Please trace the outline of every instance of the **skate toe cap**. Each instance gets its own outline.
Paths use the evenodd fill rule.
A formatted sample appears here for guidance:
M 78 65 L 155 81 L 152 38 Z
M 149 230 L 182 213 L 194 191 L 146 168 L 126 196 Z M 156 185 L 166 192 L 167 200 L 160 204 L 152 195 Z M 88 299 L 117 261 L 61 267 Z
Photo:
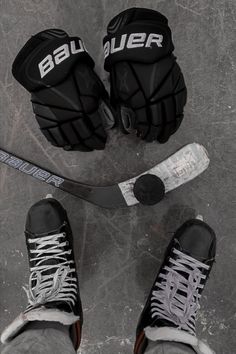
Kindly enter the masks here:
M 46 198 L 48 199 L 43 199 L 33 205 L 30 209 L 27 216 L 26 225 L 26 231 L 32 234 L 47 234 L 59 230 L 65 221 L 67 221 L 67 217 L 66 212 L 59 202 L 53 198 Z
M 216 244 L 216 238 L 215 233 L 211 227 L 207 224 L 200 220 L 194 219 L 186 222 L 177 232 L 175 237 L 178 241 L 182 250 L 198 260 L 203 261 L 209 260 L 215 258 Z

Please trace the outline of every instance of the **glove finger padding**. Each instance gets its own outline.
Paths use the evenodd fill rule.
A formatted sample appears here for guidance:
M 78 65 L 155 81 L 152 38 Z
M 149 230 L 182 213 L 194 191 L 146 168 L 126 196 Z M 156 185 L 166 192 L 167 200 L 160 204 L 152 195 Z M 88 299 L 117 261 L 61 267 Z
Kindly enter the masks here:
M 105 128 L 110 128 L 115 123 L 109 103 L 109 97 L 102 82 L 93 70 L 94 66 L 94 62 L 87 52 L 81 39 L 77 37 L 69 37 L 66 32 L 56 29 L 51 29 L 39 33 L 31 38 L 25 45 L 17 56 L 13 64 L 12 71 L 14 76 L 31 94 L 31 99 L 35 115 L 42 132 L 48 140 L 55 146 L 61 147 L 67 150 L 72 150 L 91 151 L 95 149 L 104 149 L 107 137 Z
M 135 8 L 131 8 L 121 13 L 112 19 L 107 28 L 107 35 L 104 39 L 105 64 L 104 67 L 110 73 L 111 89 L 111 101 L 118 111 L 119 119 L 124 132 L 128 133 L 135 129 L 138 136 L 147 141 L 157 140 L 162 143 L 166 142 L 172 134 L 174 134 L 181 124 L 183 117 L 183 109 L 186 103 L 187 93 L 184 78 L 173 54 L 174 47 L 172 42 L 171 33 L 166 17 L 156 11 L 147 9 Z

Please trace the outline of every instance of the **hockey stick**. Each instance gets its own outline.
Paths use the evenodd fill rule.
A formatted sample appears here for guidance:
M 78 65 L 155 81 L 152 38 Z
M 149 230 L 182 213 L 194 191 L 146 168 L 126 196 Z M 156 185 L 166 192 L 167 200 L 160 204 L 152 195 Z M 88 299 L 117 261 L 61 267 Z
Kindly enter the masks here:
M 54 174 L 34 164 L 8 152 L 0 149 L 0 162 L 1 162 L 34 178 L 45 182 L 48 184 L 67 192 L 75 196 L 99 206 L 106 208 L 117 208 L 131 206 L 139 203 L 134 194 L 133 189 L 136 182 L 140 176 L 150 174 L 159 177 L 164 184 L 165 190 L 165 194 L 190 181 L 206 170 L 209 164 L 208 154 L 203 146 L 196 143 L 192 143 L 185 146 L 169 157 L 154 167 L 138 176 L 118 184 L 101 187 L 84 184 Z

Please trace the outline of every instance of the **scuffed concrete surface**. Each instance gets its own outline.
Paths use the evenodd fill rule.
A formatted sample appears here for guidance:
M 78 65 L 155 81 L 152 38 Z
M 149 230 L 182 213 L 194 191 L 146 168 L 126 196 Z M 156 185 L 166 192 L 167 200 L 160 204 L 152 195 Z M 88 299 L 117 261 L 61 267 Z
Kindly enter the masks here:
M 195 141 L 205 145 L 209 152 L 211 160 L 210 168 L 201 177 L 171 193 L 162 203 L 153 207 L 134 207 L 129 209 L 110 211 L 101 209 L 44 185 L 4 166 L 0 166 L 0 236 L 1 240 L 0 275 L 0 331 L 27 305 L 25 295 L 21 287 L 28 279 L 27 256 L 23 233 L 26 212 L 32 204 L 50 192 L 67 208 L 75 236 L 75 253 L 78 264 L 85 320 L 81 353 L 93 354 L 132 353 L 136 324 L 146 296 L 161 263 L 162 255 L 175 229 L 188 218 L 200 213 L 215 230 L 218 238 L 217 260 L 202 299 L 202 307 L 199 314 L 198 331 L 200 337 L 207 340 L 218 354 L 232 354 L 236 348 L 235 259 L 236 250 L 235 227 L 235 160 L 236 64 L 235 60 L 236 50 L 236 0 L 206 0 L 127 1 L 89 0 L 85 1 L 71 0 L 0 0 L 0 146 L 34 161 L 58 173 L 87 183 L 106 184 L 132 177 L 151 167 L 183 145 Z M 28 94 L 11 76 L 11 65 L 18 51 L 31 35 L 46 28 L 55 27 L 65 29 L 69 34 L 81 36 L 97 65 L 97 71 L 107 84 L 107 76 L 103 70 L 102 40 L 108 21 L 120 11 L 133 5 L 150 7 L 164 13 L 169 19 L 179 63 L 184 73 L 188 89 L 188 101 L 185 112 L 185 119 L 178 133 L 165 145 L 148 144 L 112 131 L 105 151 L 88 153 L 65 152 L 50 146 L 40 132 L 33 116 Z

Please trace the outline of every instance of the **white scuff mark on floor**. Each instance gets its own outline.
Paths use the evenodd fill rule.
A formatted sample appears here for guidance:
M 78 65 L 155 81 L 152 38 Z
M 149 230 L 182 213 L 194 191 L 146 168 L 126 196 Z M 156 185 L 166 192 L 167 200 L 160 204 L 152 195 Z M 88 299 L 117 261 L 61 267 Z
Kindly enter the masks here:
M 202 326 L 202 330 L 203 332 L 207 332 L 210 336 L 214 336 L 220 331 L 226 330 L 231 326 L 224 324 L 227 323 L 227 320 L 223 319 L 223 320 L 218 318 L 216 315 L 216 310 L 214 309 L 210 310 L 204 311 L 201 310 L 198 314 L 198 320 Z
M 101 341 L 93 342 L 86 339 L 82 339 L 82 342 L 79 349 L 77 353 L 80 354 L 85 353 L 90 354 L 95 353 L 96 348 L 99 350 L 104 347 L 111 345 L 115 344 L 113 343 L 118 343 L 119 345 L 123 347 L 126 346 L 133 346 L 133 341 L 132 343 L 131 338 L 127 337 L 126 338 L 113 336 L 109 337 L 107 336 L 105 340 L 103 341 Z
M 179 0 L 175 0 L 176 7 L 177 6 L 183 8 L 183 9 L 193 13 L 194 14 L 198 16 L 202 15 L 201 14 L 201 9 L 198 10 L 200 11 L 198 11 L 191 6 L 190 7 L 188 3 L 186 3 L 186 4 L 182 2 Z
M 222 330 L 226 330 L 230 327 L 224 324 L 225 323 L 220 323 L 219 325 L 219 329 Z

